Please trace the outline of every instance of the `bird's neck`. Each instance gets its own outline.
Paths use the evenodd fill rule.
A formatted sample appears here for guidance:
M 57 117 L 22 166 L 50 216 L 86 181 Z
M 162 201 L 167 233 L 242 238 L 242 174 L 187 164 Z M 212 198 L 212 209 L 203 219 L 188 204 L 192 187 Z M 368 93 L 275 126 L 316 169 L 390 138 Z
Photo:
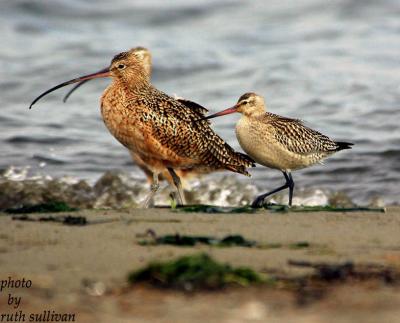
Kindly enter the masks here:
M 249 119 L 254 119 L 264 115 L 265 113 L 265 111 L 263 110 L 253 110 L 251 111 L 246 111 L 243 113 L 242 114 L 242 118 Z
M 132 76 L 126 79 L 120 78 L 122 79 L 115 79 L 113 83 L 114 83 L 113 86 L 123 89 L 123 91 L 127 92 L 138 93 L 143 91 L 151 86 L 150 81 L 148 76 L 144 74 L 139 74 L 135 75 L 130 75 Z
M 238 121 L 237 125 L 241 124 L 242 125 L 248 124 L 252 122 L 253 117 L 250 115 L 242 114 L 239 120 Z

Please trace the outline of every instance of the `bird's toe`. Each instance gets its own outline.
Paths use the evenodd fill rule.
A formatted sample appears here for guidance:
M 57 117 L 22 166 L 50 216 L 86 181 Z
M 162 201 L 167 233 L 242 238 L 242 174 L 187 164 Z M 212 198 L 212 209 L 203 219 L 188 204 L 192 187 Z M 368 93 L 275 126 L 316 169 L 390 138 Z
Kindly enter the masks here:
M 263 206 L 264 198 L 260 197 L 257 197 L 253 202 L 251 205 L 252 208 L 261 208 Z

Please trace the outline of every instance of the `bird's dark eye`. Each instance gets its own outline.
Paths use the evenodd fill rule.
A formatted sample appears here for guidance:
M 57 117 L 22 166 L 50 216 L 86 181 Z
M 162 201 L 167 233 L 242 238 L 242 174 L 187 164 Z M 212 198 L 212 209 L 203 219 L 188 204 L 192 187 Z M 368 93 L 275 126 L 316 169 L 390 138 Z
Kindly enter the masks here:
M 116 67 L 118 67 L 118 69 L 122 70 L 123 69 L 127 66 L 123 64 L 120 64 Z

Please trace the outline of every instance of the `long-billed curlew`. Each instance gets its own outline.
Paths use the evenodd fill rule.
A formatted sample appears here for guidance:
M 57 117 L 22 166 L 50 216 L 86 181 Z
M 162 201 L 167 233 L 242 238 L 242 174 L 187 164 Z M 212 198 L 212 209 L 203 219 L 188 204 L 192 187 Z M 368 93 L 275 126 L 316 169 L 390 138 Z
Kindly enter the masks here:
M 130 50 L 131 52 L 137 54 L 138 62 L 141 63 L 145 71 L 149 78 L 148 80 L 150 83 L 150 79 L 152 72 L 152 57 L 151 53 L 147 48 L 143 47 L 135 47 Z M 151 184 L 153 183 L 153 178 L 152 171 L 148 167 L 146 163 L 142 161 L 138 155 L 134 151 L 130 150 L 130 154 L 132 159 L 137 166 L 142 170 Z M 177 175 L 181 178 L 185 178 L 193 176 L 197 176 L 201 174 L 209 173 L 212 169 L 203 168 L 202 170 L 190 169 L 182 169 L 176 170 Z M 207 113 L 209 111 L 207 109 L 196 103 L 182 98 L 175 98 L 177 100 L 191 109 L 197 110 L 199 112 L 203 114 Z M 90 79 L 88 79 L 78 83 L 70 89 L 64 97 L 62 102 L 66 102 L 72 93 L 82 86 L 84 84 L 90 81 Z M 171 183 L 173 183 L 173 179 L 169 172 L 165 169 L 159 176 L 159 180 L 165 179 Z M 101 70 L 97 72 L 100 73 L 108 71 L 108 67 L 106 67 Z
M 208 119 L 237 112 L 243 114 L 236 125 L 236 136 L 243 150 L 259 164 L 282 171 L 286 181 L 284 185 L 270 192 L 261 195 L 256 198 L 252 204 L 252 207 L 260 207 L 266 197 L 276 193 L 287 188 L 289 189 L 289 205 L 291 207 L 294 187 L 294 183 L 291 173 L 292 171 L 308 167 L 321 161 L 328 156 L 338 151 L 345 149 L 350 149 L 353 144 L 345 142 L 336 142 L 324 135 L 303 125 L 302 121 L 281 116 L 267 112 L 265 107 L 264 98 L 254 93 L 246 93 L 240 97 L 236 105 L 232 107 L 201 119 L 202 120 Z
M 126 147 L 137 155 L 143 162 L 147 164 L 153 175 L 153 185 L 142 206 L 147 207 L 150 200 L 159 188 L 158 179 L 159 173 L 167 169 L 171 175 L 178 193 L 180 204 L 184 204 L 184 198 L 179 177 L 174 169 L 193 169 L 212 168 L 216 170 L 227 170 L 248 175 L 246 168 L 253 166 L 253 160 L 246 155 L 236 152 L 213 131 L 207 121 L 193 122 L 204 116 L 198 111 L 190 108 L 152 86 L 147 73 L 137 54 L 131 50 L 117 55 L 112 59 L 109 70 L 87 75 L 64 82 L 42 93 L 31 103 L 30 108 L 40 99 L 47 94 L 67 85 L 95 78 L 112 77 L 112 82 L 103 93 L 101 100 L 101 113 L 105 124 L 113 136 Z

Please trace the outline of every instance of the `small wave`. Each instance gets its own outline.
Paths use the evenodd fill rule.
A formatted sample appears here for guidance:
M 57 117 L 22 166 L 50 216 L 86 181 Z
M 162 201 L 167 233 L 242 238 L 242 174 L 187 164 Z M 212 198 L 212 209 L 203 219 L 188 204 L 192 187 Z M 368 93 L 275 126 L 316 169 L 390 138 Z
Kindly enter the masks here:
M 331 175 L 343 175 L 350 174 L 348 175 L 355 174 L 360 174 L 367 173 L 371 171 L 371 167 L 369 166 L 357 165 L 353 166 L 335 167 L 334 168 L 326 169 L 320 169 L 322 170 L 315 169 L 307 170 L 303 173 L 309 176 Z M 334 183 L 334 177 L 332 176 L 331 178 Z
M 47 124 L 43 124 L 43 128 L 44 127 L 52 129 L 61 129 L 65 128 L 61 125 L 56 123 L 45 123 Z
M 6 182 L 8 181 L 12 182 L 17 181 L 36 181 L 40 182 L 46 180 L 51 180 L 52 178 L 51 176 L 47 175 L 34 174 L 30 174 L 30 166 L 19 167 L 13 166 L 11 166 L 4 170 L 0 177 L 0 181 Z
M 388 150 L 387 150 L 381 153 L 380 155 L 386 157 L 390 157 L 399 158 L 400 156 L 400 150 L 392 149 Z
M 32 144 L 30 143 L 37 144 L 53 145 L 56 144 L 64 144 L 73 142 L 73 140 L 67 138 L 61 137 L 54 137 L 56 136 L 48 137 L 40 137 L 34 136 L 30 137 L 26 136 L 14 136 L 7 139 L 6 138 L 6 142 L 14 144 Z
M 41 155 L 34 155 L 33 158 L 35 160 L 41 162 L 39 163 L 44 163 L 44 165 L 48 164 L 53 165 L 61 165 L 66 164 L 66 162 L 62 160 L 50 157 L 48 157 Z
M 190 75 L 207 71 L 214 71 L 222 69 L 222 64 L 216 61 L 209 62 L 205 62 L 201 64 L 185 64 L 174 66 L 170 65 L 166 66 L 167 65 L 155 67 L 153 71 L 153 78 L 159 81 L 171 79 L 171 77 L 182 77 Z
M 398 149 L 385 149 L 387 150 L 371 152 L 366 152 L 362 153 L 363 156 L 378 157 L 395 158 L 399 158 L 400 156 L 400 150 Z

